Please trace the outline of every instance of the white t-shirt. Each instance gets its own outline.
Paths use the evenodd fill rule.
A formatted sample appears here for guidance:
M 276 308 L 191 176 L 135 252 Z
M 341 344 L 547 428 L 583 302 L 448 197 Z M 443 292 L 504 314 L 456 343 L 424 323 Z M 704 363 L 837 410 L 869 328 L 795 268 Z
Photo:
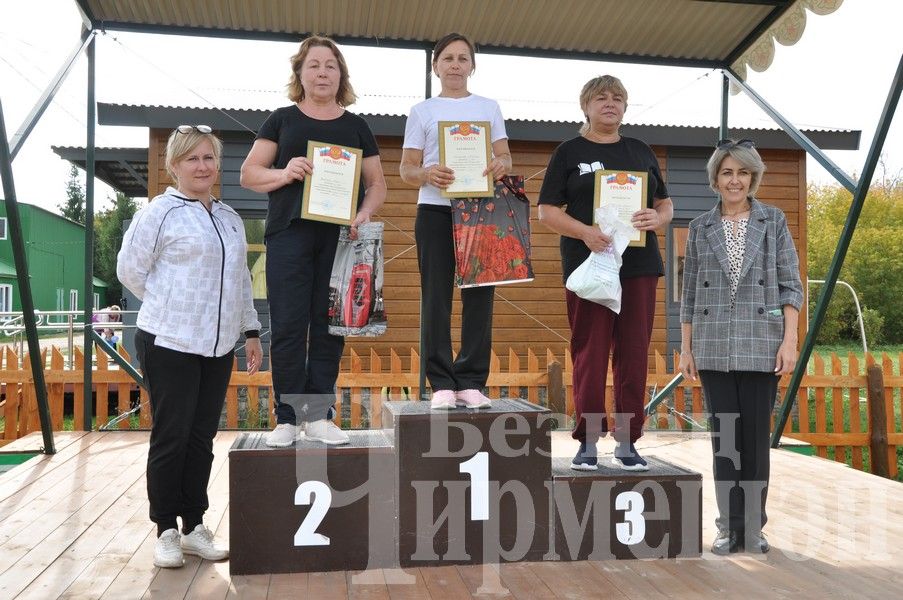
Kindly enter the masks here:
M 413 106 L 407 119 L 403 147 L 423 151 L 423 166 L 439 164 L 438 121 L 454 121 L 465 120 L 490 122 L 491 143 L 507 138 L 504 120 L 498 103 L 491 99 L 472 94 L 462 98 L 433 97 Z M 429 184 L 420 187 L 418 204 L 427 204 L 443 206 L 450 206 L 450 200 L 442 197 L 439 188 Z

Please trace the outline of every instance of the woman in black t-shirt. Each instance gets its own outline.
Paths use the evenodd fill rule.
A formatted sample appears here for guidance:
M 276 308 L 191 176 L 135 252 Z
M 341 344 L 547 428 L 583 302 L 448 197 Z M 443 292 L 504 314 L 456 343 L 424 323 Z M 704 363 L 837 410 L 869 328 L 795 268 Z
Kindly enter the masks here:
M 587 120 L 580 130 L 580 136 L 564 142 L 554 151 L 545 174 L 539 198 L 539 218 L 547 227 L 562 235 L 560 244 L 564 280 L 593 252 L 605 250 L 612 241 L 593 222 L 595 170 L 614 169 L 645 172 L 647 176 L 646 207 L 632 214 L 631 225 L 647 234 L 645 247 L 630 247 L 625 251 L 621 268 L 622 300 L 620 314 L 566 290 L 576 414 L 573 437 L 582 443 L 570 467 L 577 470 L 597 470 L 596 441 L 605 431 L 614 431 L 617 443 L 612 463 L 625 470 L 648 470 L 646 462 L 635 449 L 634 443 L 642 434 L 648 355 L 654 317 L 657 280 L 664 272 L 655 231 L 670 223 L 673 215 L 673 207 L 654 153 L 643 141 L 621 136 L 619 130 L 627 105 L 627 91 L 617 78 L 607 75 L 591 79 L 581 90 L 580 103 Z M 610 352 L 612 359 L 616 423 L 608 423 L 605 412 L 605 386 Z
M 307 156 L 307 143 L 312 140 L 361 149 L 363 156 L 357 214 L 351 226 L 351 236 L 385 201 L 386 187 L 375 138 L 364 120 L 344 109 L 357 99 L 350 84 L 346 60 L 330 38 L 312 36 L 303 41 L 297 53 L 291 58 L 292 72 L 287 94 L 295 104 L 275 110 L 265 121 L 241 170 L 241 186 L 269 195 L 265 235 L 267 292 L 271 324 L 271 359 L 277 424 L 266 443 L 277 448 L 291 445 L 302 435 L 329 444 L 346 444 L 349 438 L 329 419 L 334 401 L 334 389 L 345 339 L 328 333 L 328 315 L 330 276 L 339 234 L 339 225 L 300 218 L 303 179 L 313 171 Z

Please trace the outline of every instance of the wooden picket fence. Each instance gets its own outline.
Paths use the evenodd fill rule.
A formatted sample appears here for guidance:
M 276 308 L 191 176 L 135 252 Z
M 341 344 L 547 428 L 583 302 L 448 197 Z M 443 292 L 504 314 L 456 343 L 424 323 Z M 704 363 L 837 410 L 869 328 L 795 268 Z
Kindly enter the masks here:
M 885 445 L 891 478 L 897 476 L 897 446 L 903 446 L 901 395 L 903 391 L 902 354 L 896 368 L 888 355 L 884 354 L 879 361 L 868 353 L 865 366 L 872 366 L 873 395 L 883 396 L 885 423 L 879 432 L 870 427 L 874 417 L 861 399 L 871 380 L 854 355 L 849 354 L 846 373 L 839 357 L 832 353 L 829 369 L 820 355 L 814 355 L 814 370 L 803 378 L 793 415 L 784 430 L 784 435 L 812 445 L 816 455 L 846 463 L 848 456 L 856 469 L 863 469 L 870 447 L 874 447 L 876 436 Z M 381 404 L 388 400 L 413 400 L 419 398 L 419 354 L 411 348 L 404 357 L 392 349 L 388 360 L 371 349 L 369 357 L 351 351 L 349 367 L 339 374 L 336 396 L 337 422 L 349 428 L 381 428 Z M 558 416 L 559 426 L 568 427 L 574 408 L 571 374 L 573 365 L 569 353 L 557 354 L 547 348 L 544 354 L 529 350 L 525 358 L 510 350 L 503 371 L 500 357 L 493 352 L 487 390 L 490 397 L 517 396 L 547 407 Z M 10 347 L 0 350 L 0 413 L 4 418 L 2 444 L 41 429 L 28 355 L 21 360 Z M 147 393 L 141 389 L 101 351 L 97 350 L 94 377 L 96 427 L 104 427 L 109 420 L 139 402 L 137 417 L 118 422 L 117 429 L 150 428 L 151 419 Z M 270 372 L 260 372 L 252 376 L 237 370 L 237 362 L 227 392 L 223 424 L 224 428 L 272 428 L 275 418 L 269 407 L 273 393 Z M 74 405 L 73 428 L 82 429 L 83 386 L 82 379 L 84 359 L 81 349 L 76 346 L 73 368 L 68 369 L 62 353 L 55 347 L 42 355 L 53 430 L 63 430 L 65 394 L 70 391 Z M 706 423 L 702 392 L 699 382 L 684 382 L 647 422 L 647 428 L 657 430 L 693 430 L 695 423 Z M 672 380 L 675 374 L 667 369 L 665 358 L 657 352 L 646 381 L 650 395 Z M 614 412 L 610 385 L 607 394 L 607 412 Z M 790 377 L 784 377 L 779 385 L 781 400 Z M 119 353 L 128 360 L 128 356 L 122 348 Z

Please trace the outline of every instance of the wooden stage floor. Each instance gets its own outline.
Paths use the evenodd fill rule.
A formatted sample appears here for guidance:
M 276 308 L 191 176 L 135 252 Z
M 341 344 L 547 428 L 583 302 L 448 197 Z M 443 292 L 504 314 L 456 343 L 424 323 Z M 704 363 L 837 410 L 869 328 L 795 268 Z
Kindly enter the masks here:
M 228 562 L 210 563 L 189 556 L 183 569 L 161 570 L 152 566 L 155 527 L 149 522 L 144 473 L 149 436 L 148 432 L 65 432 L 56 434 L 57 455 L 36 457 L 0 476 L 0 598 L 220 599 L 225 598 L 347 598 L 392 599 L 506 598 L 513 599 L 552 598 L 721 598 L 730 593 L 755 598 L 899 598 L 903 587 L 903 484 L 858 472 L 836 463 L 781 450 L 773 452 L 767 533 L 773 549 L 767 556 L 737 555 L 718 558 L 707 551 L 715 532 L 710 446 L 706 435 L 668 434 L 646 435 L 638 445 L 641 450 L 703 473 L 703 556 L 697 559 L 520 563 L 485 567 L 434 567 L 393 571 L 341 572 L 288 575 L 229 576 Z M 224 540 L 228 540 L 228 449 L 239 432 L 228 431 L 217 435 L 206 523 Z M 566 433 L 555 433 L 553 453 L 570 456 L 577 448 Z M 42 442 L 38 433 L 3 447 L 4 452 L 34 449 Z M 603 440 L 599 451 L 611 452 L 612 441 Z M 409 583 L 398 583 L 399 576 L 407 576 Z

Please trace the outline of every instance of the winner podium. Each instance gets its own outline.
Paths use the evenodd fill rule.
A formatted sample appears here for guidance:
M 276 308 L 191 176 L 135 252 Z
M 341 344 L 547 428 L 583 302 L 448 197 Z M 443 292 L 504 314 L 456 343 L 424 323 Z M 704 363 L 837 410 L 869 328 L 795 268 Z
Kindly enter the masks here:
M 649 472 L 629 472 L 608 466 L 603 456 L 598 471 L 580 472 L 569 469 L 570 458 L 551 457 L 551 429 L 555 419 L 548 409 L 517 399 L 500 399 L 487 409 L 431 410 L 428 402 L 384 402 L 381 430 L 349 431 L 350 445 L 329 447 L 302 439 L 289 448 L 267 448 L 264 432 L 242 434 L 230 448 L 230 573 L 235 575 L 523 561 L 692 557 L 701 555 L 701 475 L 649 456 Z

